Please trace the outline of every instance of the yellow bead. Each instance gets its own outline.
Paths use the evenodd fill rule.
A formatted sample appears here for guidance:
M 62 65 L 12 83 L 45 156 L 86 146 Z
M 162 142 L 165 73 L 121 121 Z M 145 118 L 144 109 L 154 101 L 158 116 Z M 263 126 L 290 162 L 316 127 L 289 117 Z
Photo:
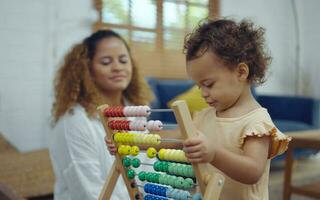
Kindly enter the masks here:
M 123 155 L 129 155 L 130 153 L 131 147 L 127 145 L 124 145 L 123 151 Z
M 137 134 L 136 137 L 135 142 L 136 140 L 136 144 L 142 144 L 142 140 L 143 136 L 142 134 Z
M 137 146 L 132 146 L 131 149 L 130 154 L 133 156 L 137 156 L 139 153 L 139 147 Z
M 128 143 L 128 133 L 123 133 L 124 137 L 123 135 L 123 141 L 124 143 Z
M 141 140 L 141 144 L 147 144 L 147 135 L 145 134 L 144 133 Z
M 173 154 L 175 150 L 173 149 L 167 149 L 166 153 L 165 154 L 165 160 L 173 160 Z
M 115 133 L 113 136 L 113 138 L 115 142 L 119 142 L 119 133 Z
M 162 160 L 164 159 L 165 151 L 165 149 L 160 149 L 158 153 L 158 157 Z
M 148 148 L 147 152 L 147 156 L 150 158 L 154 158 L 156 156 L 157 152 L 155 148 L 151 147 L 149 148 Z
M 117 150 L 118 150 L 118 154 L 123 155 L 123 150 L 125 146 L 124 145 L 120 145 Z
M 134 144 L 134 134 L 132 133 L 131 132 L 128 136 L 128 143 L 133 144 Z
M 119 133 L 119 137 L 118 135 L 119 138 L 118 139 L 120 143 L 123 143 L 123 133 Z
M 175 150 L 173 151 L 171 156 L 173 156 L 170 158 L 174 161 L 178 161 L 179 157 L 179 154 L 181 154 L 179 150 Z
M 156 134 L 154 136 L 154 141 L 155 139 L 154 144 L 155 146 L 160 144 L 161 143 L 161 139 L 160 135 Z

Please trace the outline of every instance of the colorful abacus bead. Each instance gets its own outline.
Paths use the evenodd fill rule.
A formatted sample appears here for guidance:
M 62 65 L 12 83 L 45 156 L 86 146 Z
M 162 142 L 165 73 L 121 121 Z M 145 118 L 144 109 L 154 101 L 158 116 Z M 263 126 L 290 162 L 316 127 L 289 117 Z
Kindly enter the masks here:
M 192 196 L 192 200 L 202 200 L 202 195 L 199 193 L 197 193 Z
M 169 200 L 169 199 L 165 197 L 157 196 L 149 194 L 148 194 L 144 196 L 144 200 Z
M 155 158 L 157 154 L 157 152 L 155 148 L 151 147 L 149 148 L 148 148 L 147 152 L 147 156 L 150 158 Z
M 132 180 L 135 176 L 135 171 L 131 169 L 128 169 L 127 171 L 127 175 L 130 180 Z
M 160 160 L 164 160 L 180 162 L 188 162 L 186 156 L 185 158 L 185 154 L 182 150 L 170 149 L 160 149 L 158 155 L 158 156 Z
M 146 179 L 146 172 L 142 171 L 138 173 L 138 177 L 140 181 L 145 181 Z
M 137 158 L 135 158 L 131 160 L 131 164 L 134 168 L 138 168 L 141 164 L 140 160 Z
M 137 156 L 138 155 L 140 150 L 138 146 L 132 146 L 130 152 L 131 155 L 133 156 Z
M 122 159 L 122 163 L 124 167 L 128 167 L 131 165 L 131 161 L 130 158 L 126 157 L 125 157 Z
M 127 145 L 120 145 L 118 148 L 118 153 L 121 155 L 129 155 L 130 153 L 131 147 Z
M 163 126 L 162 122 L 158 120 L 151 120 L 147 122 L 146 128 L 150 131 L 158 131 L 162 130 Z

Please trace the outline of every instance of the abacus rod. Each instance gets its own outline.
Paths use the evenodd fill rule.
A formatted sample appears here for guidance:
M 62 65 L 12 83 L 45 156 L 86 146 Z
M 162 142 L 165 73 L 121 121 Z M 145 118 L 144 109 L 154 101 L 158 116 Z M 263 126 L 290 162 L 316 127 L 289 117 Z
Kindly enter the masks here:
M 181 143 L 184 141 L 180 139 L 167 138 L 163 138 L 165 139 L 160 139 L 160 141 L 171 142 L 176 142 Z
M 164 124 L 159 127 L 175 127 L 179 125 L 176 124 Z
M 153 166 L 153 164 L 147 163 L 140 162 L 142 163 L 139 164 L 144 165 Z
M 148 111 L 153 112 L 173 112 L 173 110 L 171 109 L 151 109 Z

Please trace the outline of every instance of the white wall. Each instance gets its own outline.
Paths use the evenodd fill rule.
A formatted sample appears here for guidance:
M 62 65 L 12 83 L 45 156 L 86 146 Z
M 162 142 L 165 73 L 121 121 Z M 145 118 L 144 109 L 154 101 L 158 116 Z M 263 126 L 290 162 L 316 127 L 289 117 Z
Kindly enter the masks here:
M 53 74 L 65 51 L 75 42 L 80 41 L 91 32 L 91 24 L 95 21 L 97 16 L 92 5 L 92 1 L 62 0 L 0 0 L 0 36 L 1 40 L 0 51 L 0 130 L 10 142 L 22 151 L 27 151 L 42 148 L 46 146 L 46 139 L 49 132 L 50 116 L 50 112 L 53 94 L 52 89 Z
M 221 15 L 226 16 L 230 16 L 237 19 L 249 18 L 258 25 L 264 27 L 266 31 L 267 46 L 271 52 L 273 59 L 269 72 L 269 79 L 264 85 L 258 88 L 258 93 L 271 94 L 302 95 L 320 98 L 320 90 L 316 88 L 319 83 L 318 78 L 320 74 L 319 66 L 320 62 L 317 58 L 318 51 L 318 47 L 320 43 L 320 15 L 318 11 L 320 7 L 320 1 L 316 0 L 263 0 L 221 0 Z M 294 21 L 293 8 L 293 3 L 295 3 L 297 8 L 299 29 L 300 37 L 296 30 L 296 25 Z M 300 46 L 300 55 L 297 60 L 297 45 Z M 300 43 L 297 42 L 297 37 L 299 37 Z
M 50 116 L 50 111 L 53 97 L 52 88 L 53 75 L 66 50 L 73 44 L 81 40 L 91 32 L 91 25 L 98 18 L 92 5 L 93 0 L 30 0 L 26 1 L 20 0 L 0 0 L 0 90 L 0 130 L 8 140 L 22 151 L 28 151 L 46 147 L 46 137 L 49 132 Z M 291 0 L 271 0 L 267 1 L 259 0 L 221 0 L 222 7 L 221 11 L 222 15 L 232 16 L 238 19 L 248 17 L 258 24 L 266 28 L 266 38 L 274 59 L 271 68 L 271 74 L 268 82 L 257 91 L 261 93 L 278 94 L 296 94 L 296 54 L 295 49 L 297 44 L 291 4 Z M 320 62 L 318 58 L 318 47 L 320 43 L 320 27 L 319 23 L 320 15 L 318 11 L 320 0 L 296 0 L 299 15 L 301 48 L 300 69 L 299 77 L 300 83 L 297 93 L 320 98 L 320 90 L 315 87 L 320 84 L 318 80 Z M 309 83 L 308 87 L 303 83 Z
M 301 34 L 300 41 L 301 39 L 301 59 L 300 66 L 301 66 L 299 83 L 299 94 L 320 98 L 320 91 L 319 87 L 320 79 L 320 11 L 319 13 L 320 5 L 320 0 L 298 0 L 297 4 L 300 9 L 299 9 L 298 13 L 300 17 L 299 19 Z

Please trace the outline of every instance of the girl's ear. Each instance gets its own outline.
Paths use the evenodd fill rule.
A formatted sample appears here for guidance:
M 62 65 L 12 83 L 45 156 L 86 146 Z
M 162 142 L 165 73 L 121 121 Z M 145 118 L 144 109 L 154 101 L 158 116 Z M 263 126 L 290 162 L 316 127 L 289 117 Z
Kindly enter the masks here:
M 239 63 L 237 67 L 237 72 L 239 80 L 244 81 L 246 81 L 249 75 L 249 68 L 247 64 L 243 63 Z

